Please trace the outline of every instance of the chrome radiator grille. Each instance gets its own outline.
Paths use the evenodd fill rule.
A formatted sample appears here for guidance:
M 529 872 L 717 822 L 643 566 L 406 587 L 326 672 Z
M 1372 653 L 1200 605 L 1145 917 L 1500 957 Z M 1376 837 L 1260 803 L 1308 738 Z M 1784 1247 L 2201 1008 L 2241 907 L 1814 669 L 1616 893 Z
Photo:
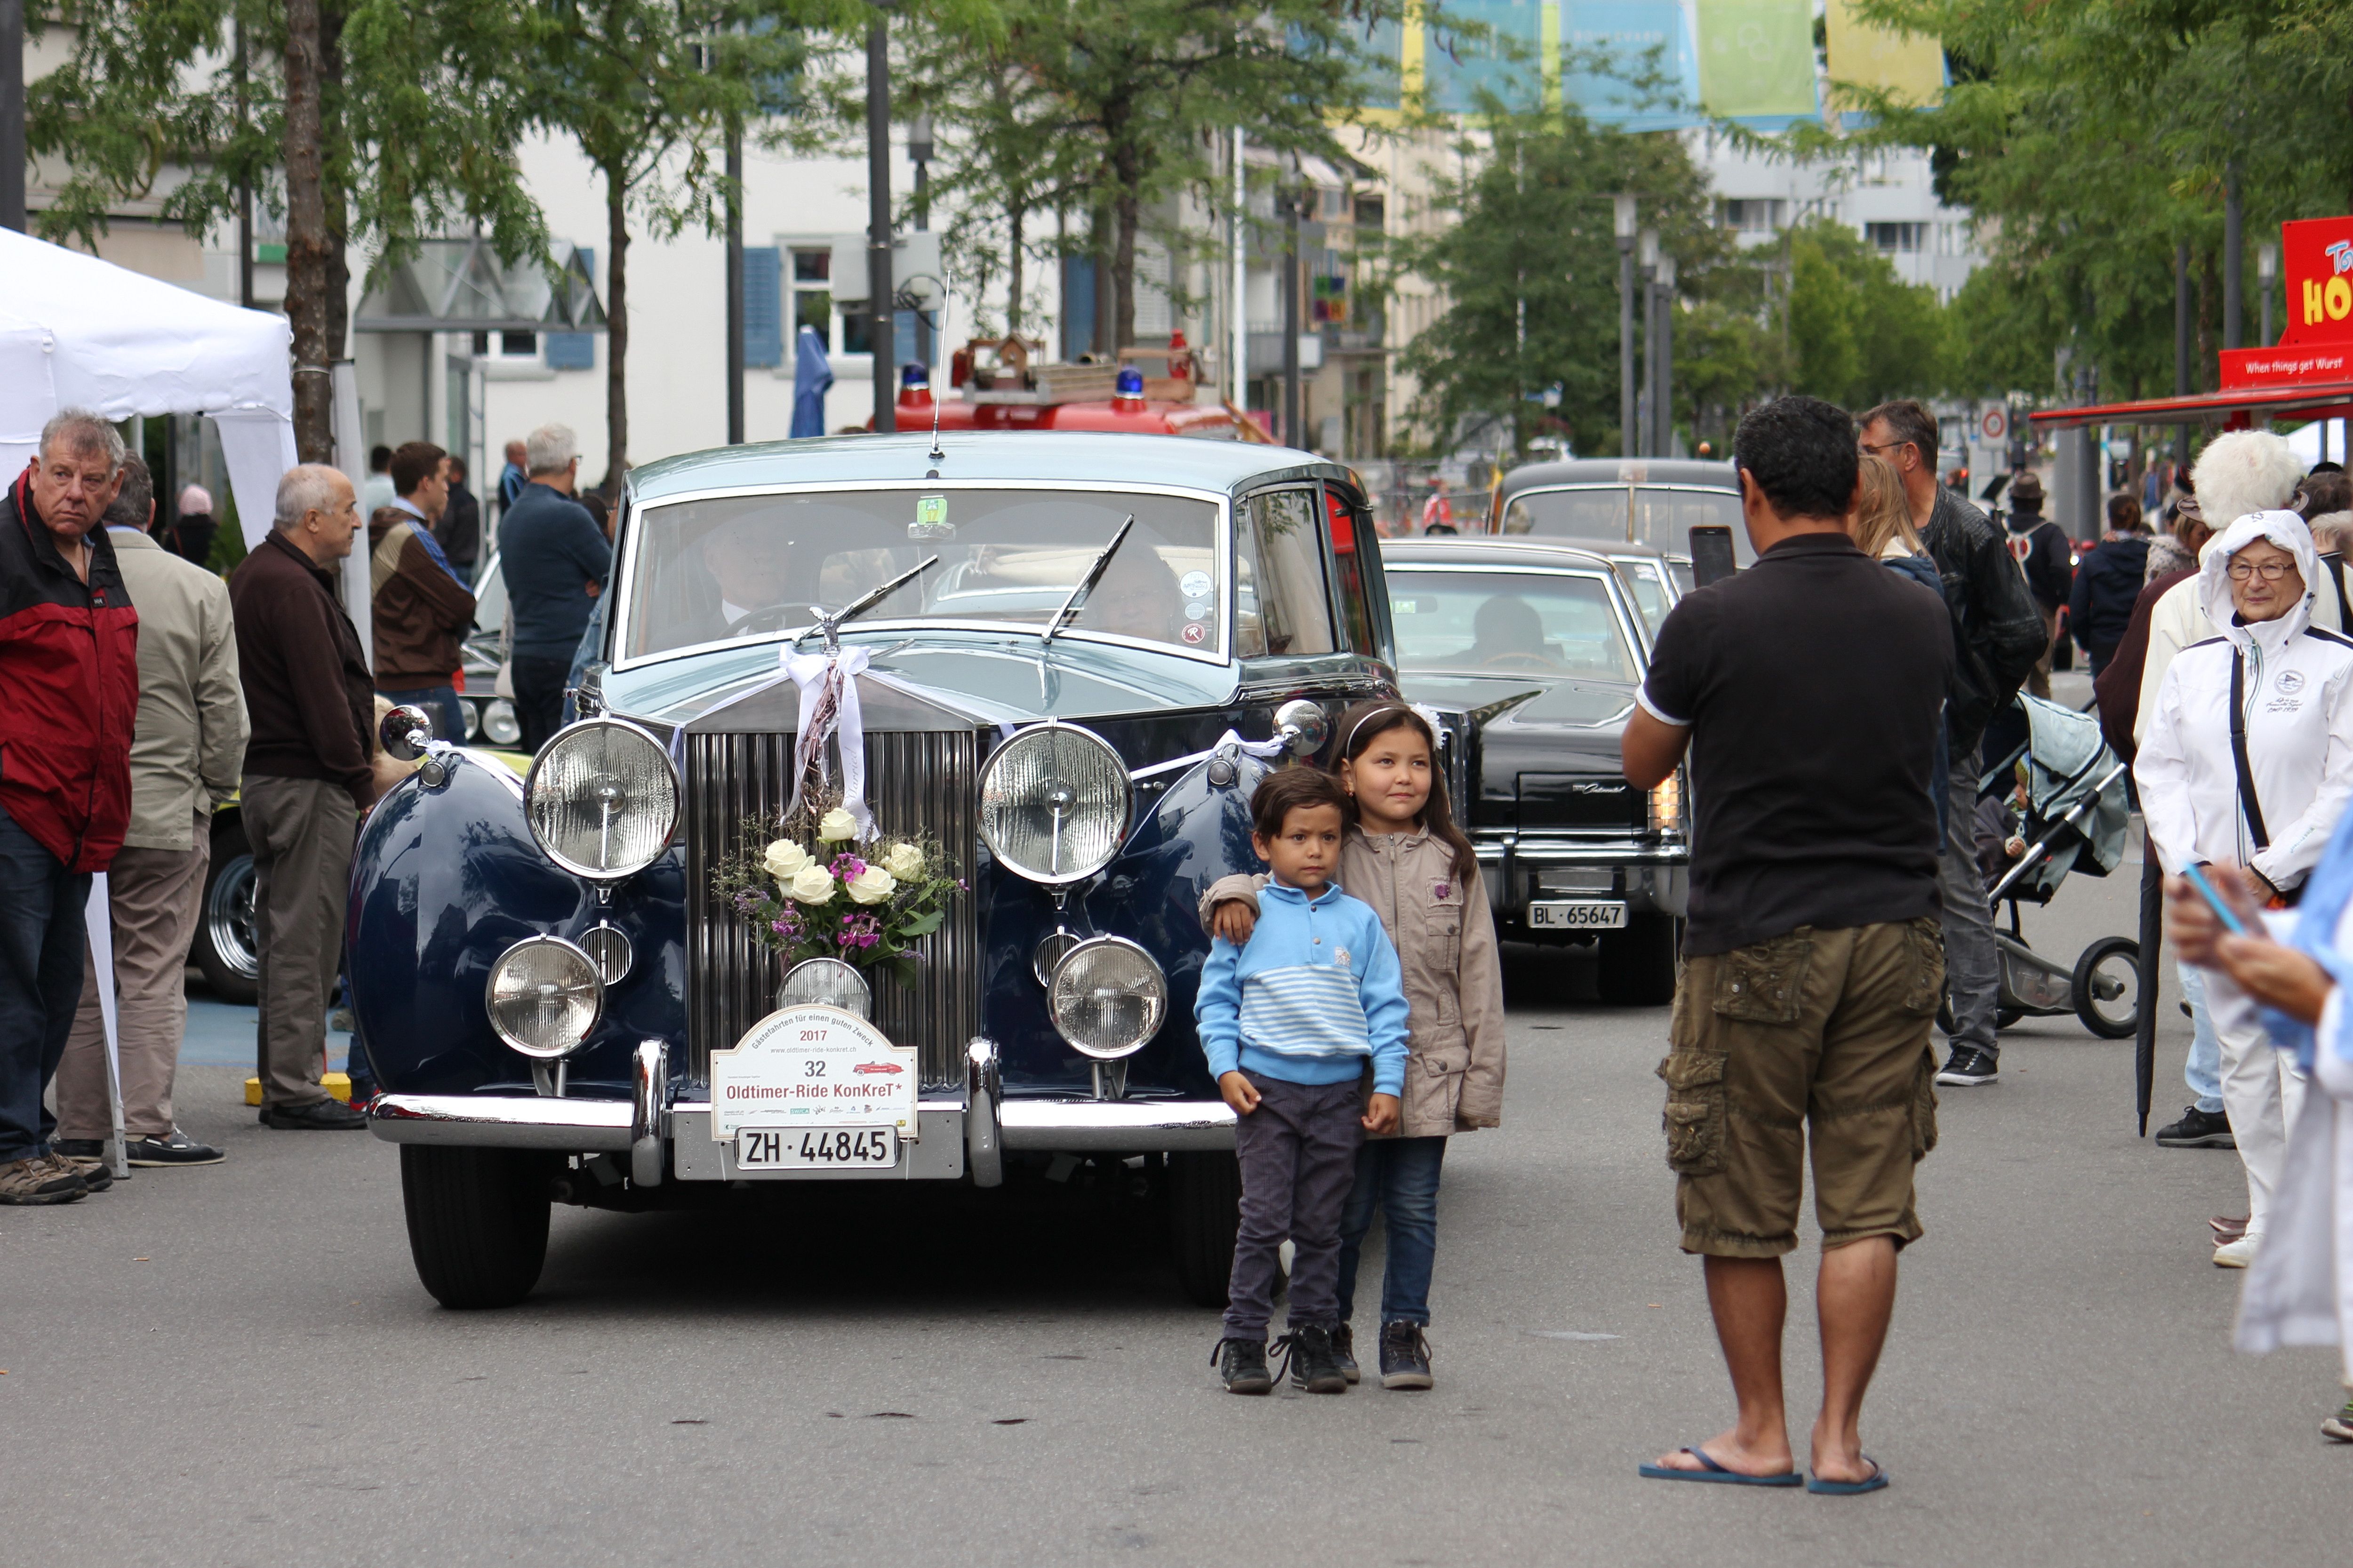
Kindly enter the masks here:
M 789 801 L 793 735 L 771 733 L 689 733 L 685 750 L 689 1034 L 693 1079 L 707 1082 L 710 1052 L 733 1047 L 753 1024 L 773 1009 L 782 961 L 754 942 L 747 920 L 710 895 L 712 865 L 733 844 L 746 817 L 775 821 Z M 912 989 L 878 976 L 873 1021 L 892 1040 L 917 1044 L 924 1088 L 961 1085 L 965 1046 L 979 1030 L 980 958 L 975 902 L 967 894 L 957 899 L 942 928 L 921 945 L 927 957 Z M 978 741 L 975 732 L 870 732 L 866 738 L 868 795 L 878 823 L 887 830 L 929 833 L 969 872 L 976 837 L 976 805 Z

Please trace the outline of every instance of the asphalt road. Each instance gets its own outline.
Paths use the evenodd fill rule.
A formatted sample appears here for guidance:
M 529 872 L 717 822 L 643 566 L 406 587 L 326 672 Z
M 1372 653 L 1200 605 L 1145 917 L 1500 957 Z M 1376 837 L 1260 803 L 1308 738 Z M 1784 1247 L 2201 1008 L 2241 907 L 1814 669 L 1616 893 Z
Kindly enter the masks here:
M 559 1208 L 545 1280 L 525 1306 L 492 1315 L 444 1312 L 417 1288 L 407 1258 L 394 1151 L 363 1136 L 264 1131 L 237 1100 L 237 1068 L 193 1066 L 182 1076 L 183 1122 L 232 1152 L 221 1168 L 153 1172 L 67 1209 L 0 1211 L 0 1558 L 11 1563 L 1195 1563 L 1215 1561 L 1663 1564 L 2306 1563 L 2340 1556 L 2353 1519 L 2353 1450 L 2325 1444 L 2316 1424 L 2336 1403 L 2333 1357 L 2309 1350 L 2253 1361 L 2227 1348 L 2240 1277 L 2210 1267 L 2204 1218 L 2242 1206 L 2231 1154 L 2161 1151 L 2132 1135 L 2128 1044 L 2095 1043 L 2070 1019 L 2025 1024 L 2009 1035 L 1999 1086 L 1945 1094 L 1942 1145 L 1922 1169 L 1925 1238 L 1905 1255 L 1898 1317 L 1864 1429 L 1894 1485 L 1856 1500 L 1638 1480 L 1636 1462 L 1721 1428 L 1730 1407 L 1694 1261 L 1678 1254 L 1658 1127 L 1664 1012 L 1602 1009 L 1574 964 L 1515 960 L 1506 1128 L 1456 1141 L 1443 1193 L 1434 1392 L 1236 1399 L 1218 1391 L 1208 1363 L 1216 1315 L 1182 1303 L 1144 1215 L 1068 1187 L 990 1194 L 800 1188 L 753 1213 L 623 1216 Z M 2132 924 L 2133 865 L 2105 883 L 2078 879 L 2027 928 L 2037 947 L 2065 953 Z M 2187 1026 L 2168 998 L 2158 1108 L 2176 1108 Z M 1788 1347 L 1794 1391 L 1815 1375 L 1808 1289 L 1797 1289 Z

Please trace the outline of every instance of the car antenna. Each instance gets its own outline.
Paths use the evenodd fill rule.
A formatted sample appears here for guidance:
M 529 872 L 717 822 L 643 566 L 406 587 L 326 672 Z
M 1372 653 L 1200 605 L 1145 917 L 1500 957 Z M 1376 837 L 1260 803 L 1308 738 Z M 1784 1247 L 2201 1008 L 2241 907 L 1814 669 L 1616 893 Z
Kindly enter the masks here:
M 932 426 L 932 444 L 928 458 L 929 462 L 936 464 L 944 460 L 944 454 L 939 444 L 940 416 L 941 409 L 939 400 L 934 397 L 933 401 L 934 416 Z M 930 477 L 937 478 L 936 471 Z

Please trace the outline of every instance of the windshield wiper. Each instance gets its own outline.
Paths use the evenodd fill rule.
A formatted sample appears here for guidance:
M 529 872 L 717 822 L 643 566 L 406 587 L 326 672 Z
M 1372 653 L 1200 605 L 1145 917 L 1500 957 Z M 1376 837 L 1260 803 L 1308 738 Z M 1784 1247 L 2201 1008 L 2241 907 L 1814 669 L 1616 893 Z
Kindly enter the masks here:
M 1048 623 L 1041 635 L 1041 643 L 1050 643 L 1071 616 L 1082 607 L 1087 596 L 1102 577 L 1113 555 L 1121 546 L 1135 521 L 1134 514 L 1129 514 L 1113 538 L 1092 563 L 1088 571 Z
M 793 646 L 797 647 L 812 632 L 823 632 L 828 653 L 838 647 L 839 627 L 887 599 L 891 595 L 930 567 L 938 563 L 940 557 L 935 553 L 903 574 L 871 590 L 839 612 L 828 615 L 821 606 L 812 605 L 808 608 L 818 620 L 795 637 Z

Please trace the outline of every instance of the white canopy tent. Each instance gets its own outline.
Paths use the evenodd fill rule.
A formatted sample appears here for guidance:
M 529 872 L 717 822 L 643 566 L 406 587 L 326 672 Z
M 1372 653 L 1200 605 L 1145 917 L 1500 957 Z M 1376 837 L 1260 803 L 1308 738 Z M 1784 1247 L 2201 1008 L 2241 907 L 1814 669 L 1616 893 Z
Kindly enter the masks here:
M 247 545 L 257 544 L 270 528 L 277 481 L 297 460 L 291 421 L 290 327 L 283 316 L 234 307 L 75 251 L 0 229 L 0 472 L 10 483 L 37 450 L 40 427 L 61 407 L 85 407 L 110 419 L 202 413 L 216 424 Z

